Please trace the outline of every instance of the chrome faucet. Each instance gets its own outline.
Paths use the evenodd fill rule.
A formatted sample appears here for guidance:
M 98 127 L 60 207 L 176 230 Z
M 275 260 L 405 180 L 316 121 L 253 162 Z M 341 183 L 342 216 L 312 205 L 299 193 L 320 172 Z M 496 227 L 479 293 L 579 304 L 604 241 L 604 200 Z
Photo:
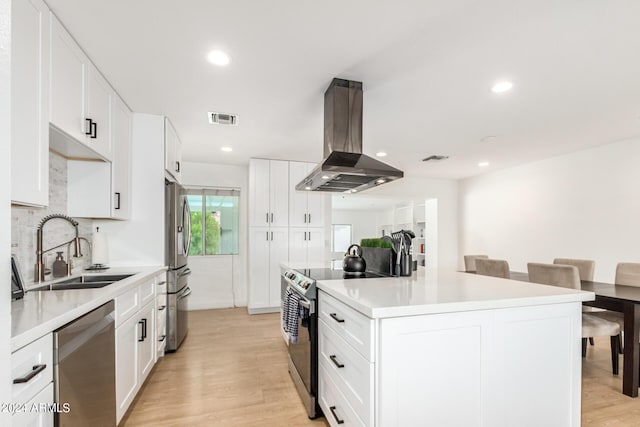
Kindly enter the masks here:
M 45 280 L 45 269 L 44 254 L 51 251 L 67 245 L 67 275 L 70 275 L 71 271 L 70 246 L 74 244 L 74 257 L 77 258 L 83 256 L 81 249 L 81 240 L 85 240 L 88 244 L 90 242 L 83 237 L 79 237 L 78 222 L 68 216 L 61 214 L 52 214 L 43 218 L 39 224 L 37 231 L 37 243 L 35 271 L 35 281 L 39 283 Z M 53 219 L 64 219 L 74 226 L 75 230 L 75 237 L 69 241 L 63 243 L 46 250 L 42 250 L 43 242 L 43 228 L 46 223 Z

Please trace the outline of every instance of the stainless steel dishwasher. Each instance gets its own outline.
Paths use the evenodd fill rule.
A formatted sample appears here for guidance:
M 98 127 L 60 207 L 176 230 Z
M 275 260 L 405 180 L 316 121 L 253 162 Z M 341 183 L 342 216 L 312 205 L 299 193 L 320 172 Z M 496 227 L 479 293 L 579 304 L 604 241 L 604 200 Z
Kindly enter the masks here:
M 55 426 L 116 426 L 115 365 L 114 302 L 110 301 L 66 325 L 54 332 L 54 400 L 61 407 L 65 404 L 69 405 L 69 412 L 60 411 L 56 413 Z

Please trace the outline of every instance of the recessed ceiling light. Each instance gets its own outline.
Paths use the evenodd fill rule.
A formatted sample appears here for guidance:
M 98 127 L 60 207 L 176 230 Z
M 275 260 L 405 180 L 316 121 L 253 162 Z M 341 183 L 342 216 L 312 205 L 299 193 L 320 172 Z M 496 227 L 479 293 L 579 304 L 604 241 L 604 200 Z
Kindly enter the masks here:
M 322 178 L 324 180 L 326 180 L 330 178 L 328 175 L 323 175 Z
M 224 152 L 232 152 L 232 147 L 225 146 L 220 149 Z
M 491 164 L 487 161 L 481 161 L 483 162 L 479 162 L 478 165 L 480 167 L 486 167 L 490 165 Z
M 377 185 L 378 184 L 381 184 L 385 182 L 385 179 L 380 179 L 376 180 Z
M 379 152 L 378 153 L 377 151 L 376 156 L 380 157 L 384 157 L 387 156 L 387 153 L 382 151 Z
M 215 50 L 210 52 L 207 56 L 208 61 L 215 65 L 221 66 L 225 66 L 229 64 L 230 63 L 230 59 L 228 55 L 224 52 L 217 50 Z
M 489 135 L 491 136 L 486 136 L 481 139 L 480 141 L 484 143 L 492 143 L 497 141 L 497 137 L 495 136 L 493 136 Z
M 512 89 L 514 84 L 510 81 L 501 81 L 496 83 L 491 87 L 491 91 L 494 93 L 501 93 L 506 92 Z
M 305 186 L 305 190 L 311 190 L 311 187 L 309 186 Z

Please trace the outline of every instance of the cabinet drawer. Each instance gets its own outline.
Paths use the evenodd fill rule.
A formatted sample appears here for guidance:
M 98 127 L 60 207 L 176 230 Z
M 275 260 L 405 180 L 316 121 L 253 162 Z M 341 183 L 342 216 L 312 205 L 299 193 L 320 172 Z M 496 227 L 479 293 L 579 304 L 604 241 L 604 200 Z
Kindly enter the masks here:
M 12 386 L 12 403 L 24 403 L 30 400 L 44 388 L 49 383 L 53 381 L 53 338 L 51 333 L 24 347 L 12 354 L 11 359 L 11 366 L 12 380 L 20 379 L 25 381 L 20 383 L 14 383 Z M 37 374 L 29 378 L 37 370 Z
M 335 427 L 339 425 L 343 427 L 348 427 L 352 426 L 365 427 L 366 425 L 357 415 L 356 413 L 347 402 L 347 400 L 339 390 L 338 386 L 333 381 L 321 365 L 319 371 L 319 403 L 330 426 Z
M 116 314 L 115 327 L 118 327 L 140 309 L 140 299 L 138 286 L 115 298 L 115 308 Z
M 319 301 L 319 318 L 323 321 L 342 338 L 350 345 L 358 351 L 368 362 L 374 362 L 373 341 L 373 320 L 365 316 L 348 306 L 334 298 L 324 292 L 320 291 L 318 295 Z
M 21 411 L 15 413 L 12 417 L 12 426 L 18 426 L 41 427 L 48 427 L 54 425 L 54 412 L 47 410 L 37 410 L 31 411 L 31 408 L 40 408 L 40 405 L 45 404 L 49 406 L 54 402 L 53 383 L 50 383 L 28 402 L 24 406 Z M 71 408 L 63 406 L 65 404 L 61 402 L 59 410 L 63 411 Z
M 319 364 L 343 393 L 350 405 L 366 425 L 372 425 L 373 415 L 373 407 L 372 403 L 374 398 L 373 387 L 374 365 L 370 363 L 359 353 L 350 346 L 321 320 L 319 324 Z
M 164 274 L 156 277 L 155 281 L 156 283 L 156 295 L 165 294 L 167 293 L 167 281 L 166 274 Z
M 155 285 L 155 280 L 151 280 L 140 285 L 139 289 L 140 291 L 140 302 L 141 306 L 144 306 L 154 299 L 156 294 Z

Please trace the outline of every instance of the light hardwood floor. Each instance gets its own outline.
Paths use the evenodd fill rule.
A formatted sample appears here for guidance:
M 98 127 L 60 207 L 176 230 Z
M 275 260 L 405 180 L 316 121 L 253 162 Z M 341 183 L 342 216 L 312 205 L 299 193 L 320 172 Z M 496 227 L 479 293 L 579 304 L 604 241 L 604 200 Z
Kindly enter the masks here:
M 279 331 L 279 316 L 275 314 L 249 316 L 244 308 L 199 311 L 189 312 L 189 334 L 178 352 L 167 355 L 160 360 L 120 426 L 126 427 L 147 426 L 261 426 L 326 426 L 324 419 L 309 420 L 288 374 L 286 360 L 286 347 Z M 640 398 L 633 399 L 621 394 L 621 377 L 612 376 L 609 348 L 609 338 L 596 338 L 596 347 L 589 347 L 587 358 L 583 362 L 582 425 L 592 427 L 617 426 L 640 426 Z

